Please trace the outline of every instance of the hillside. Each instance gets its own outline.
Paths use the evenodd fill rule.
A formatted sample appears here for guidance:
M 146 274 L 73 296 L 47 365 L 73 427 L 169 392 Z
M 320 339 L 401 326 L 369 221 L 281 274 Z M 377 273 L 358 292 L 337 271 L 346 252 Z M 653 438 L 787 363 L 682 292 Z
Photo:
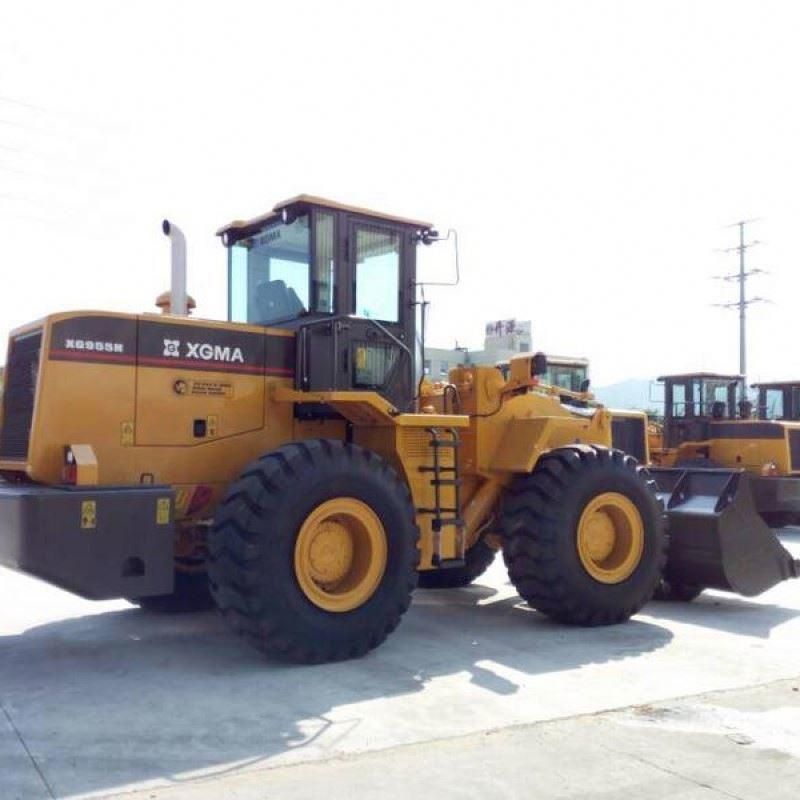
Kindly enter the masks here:
M 663 390 L 651 379 L 629 379 L 624 381 L 601 387 L 593 387 L 592 390 L 598 400 L 605 405 L 613 408 L 642 410 L 653 409 L 660 410 L 663 403 Z

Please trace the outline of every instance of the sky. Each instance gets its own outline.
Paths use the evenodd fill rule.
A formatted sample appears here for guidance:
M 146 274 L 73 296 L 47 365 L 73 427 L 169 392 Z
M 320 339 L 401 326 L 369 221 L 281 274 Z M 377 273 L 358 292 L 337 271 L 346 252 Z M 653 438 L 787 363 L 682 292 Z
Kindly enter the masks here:
M 213 232 L 231 219 L 254 217 L 286 198 L 305 192 L 429 221 L 458 231 L 461 280 L 456 288 L 430 289 L 429 345 L 481 348 L 485 321 L 504 318 L 531 319 L 534 349 L 591 358 L 594 385 L 687 370 L 738 370 L 738 314 L 713 305 L 736 300 L 736 285 L 713 278 L 737 270 L 736 254 L 719 251 L 737 244 L 736 220 L 755 218 L 747 234 L 762 243 L 748 251 L 749 266 L 769 271 L 748 281 L 752 295 L 768 299 L 749 308 L 748 375 L 752 379 L 800 378 L 793 347 L 800 282 L 800 92 L 800 5 L 792 2 L 569 2 L 355 2 L 81 2 L 0 2 L 0 338 L 18 325 L 60 309 L 148 311 L 169 282 L 169 245 L 159 226 L 165 216 L 181 227 L 188 238 L 189 287 L 202 317 L 223 318 L 226 312 L 226 254 Z M 453 269 L 453 253 L 444 243 L 421 253 L 421 278 L 446 281 Z

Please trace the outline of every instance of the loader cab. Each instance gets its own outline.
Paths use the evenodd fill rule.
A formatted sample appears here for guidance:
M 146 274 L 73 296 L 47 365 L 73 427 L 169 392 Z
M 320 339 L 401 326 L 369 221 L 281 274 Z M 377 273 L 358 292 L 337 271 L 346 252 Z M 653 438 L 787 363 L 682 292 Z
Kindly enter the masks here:
M 745 398 L 743 377 L 739 375 L 725 375 L 713 373 L 691 373 L 676 375 L 661 376 L 657 380 L 664 385 L 664 447 L 674 448 L 685 442 L 708 440 L 712 422 L 750 418 Z
M 379 392 L 400 410 L 408 410 L 414 396 L 414 374 L 416 245 L 435 237 L 432 224 L 345 205 L 307 194 L 276 205 L 271 212 L 250 220 L 233 222 L 217 231 L 228 252 L 228 320 L 297 331 L 296 388 L 311 391 L 365 389 Z
M 757 410 L 759 419 L 783 421 L 800 421 L 800 381 L 785 381 L 781 382 L 758 383 L 751 385 L 758 391 Z

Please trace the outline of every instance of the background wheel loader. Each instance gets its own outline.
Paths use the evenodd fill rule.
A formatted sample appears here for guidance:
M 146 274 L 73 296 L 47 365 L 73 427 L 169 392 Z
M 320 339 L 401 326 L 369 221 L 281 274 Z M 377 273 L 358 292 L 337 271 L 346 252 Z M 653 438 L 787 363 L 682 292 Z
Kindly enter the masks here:
M 661 376 L 664 387 L 664 415 L 660 446 L 650 448 L 653 464 L 665 467 L 697 467 L 742 469 L 748 473 L 757 511 L 773 527 L 800 523 L 800 421 L 797 414 L 797 384 L 787 383 L 756 384 L 760 396 L 755 407 L 746 399 L 742 376 L 708 373 Z
M 646 418 L 633 412 L 616 420 L 605 408 L 582 407 L 538 388 L 547 360 L 527 353 L 511 360 L 507 377 L 493 366 L 453 369 L 445 386 L 418 383 L 416 250 L 439 238 L 430 224 L 301 195 L 252 220 L 233 222 L 218 231 L 228 255 L 228 320 L 223 322 L 168 315 L 79 312 L 57 313 L 13 330 L 9 342 L 0 437 L 0 563 L 89 598 L 123 597 L 158 607 L 203 606 L 211 597 L 234 628 L 271 656 L 297 662 L 319 662 L 359 656 L 381 643 L 407 610 L 420 573 L 442 585 L 474 578 L 501 548 L 512 582 L 529 605 L 566 624 L 599 625 L 625 621 L 648 601 L 666 574 L 685 583 L 755 593 L 798 573 L 797 565 L 755 514 L 740 471 L 727 470 L 724 486 L 707 486 L 703 470 L 686 470 L 671 491 L 660 489 L 631 453 L 647 461 Z M 186 310 L 182 236 L 176 226 L 164 225 L 174 244 L 172 312 Z

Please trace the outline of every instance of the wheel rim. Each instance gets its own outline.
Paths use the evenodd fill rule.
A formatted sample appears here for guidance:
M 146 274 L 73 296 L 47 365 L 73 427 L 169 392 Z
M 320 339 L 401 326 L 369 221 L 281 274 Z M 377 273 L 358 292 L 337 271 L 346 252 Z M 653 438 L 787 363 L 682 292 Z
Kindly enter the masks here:
M 322 609 L 332 612 L 346 612 L 363 605 L 375 592 L 385 572 L 387 560 L 387 543 L 385 530 L 379 518 L 368 505 L 354 498 L 335 498 L 318 505 L 305 520 L 297 536 L 294 557 L 295 574 L 302 590 L 309 600 Z
M 614 584 L 622 582 L 632 574 L 640 562 L 644 546 L 644 526 L 641 515 L 636 506 L 627 496 L 613 492 L 608 492 L 597 496 L 587 504 L 579 520 L 577 532 L 577 546 L 581 563 L 590 576 L 601 583 Z

